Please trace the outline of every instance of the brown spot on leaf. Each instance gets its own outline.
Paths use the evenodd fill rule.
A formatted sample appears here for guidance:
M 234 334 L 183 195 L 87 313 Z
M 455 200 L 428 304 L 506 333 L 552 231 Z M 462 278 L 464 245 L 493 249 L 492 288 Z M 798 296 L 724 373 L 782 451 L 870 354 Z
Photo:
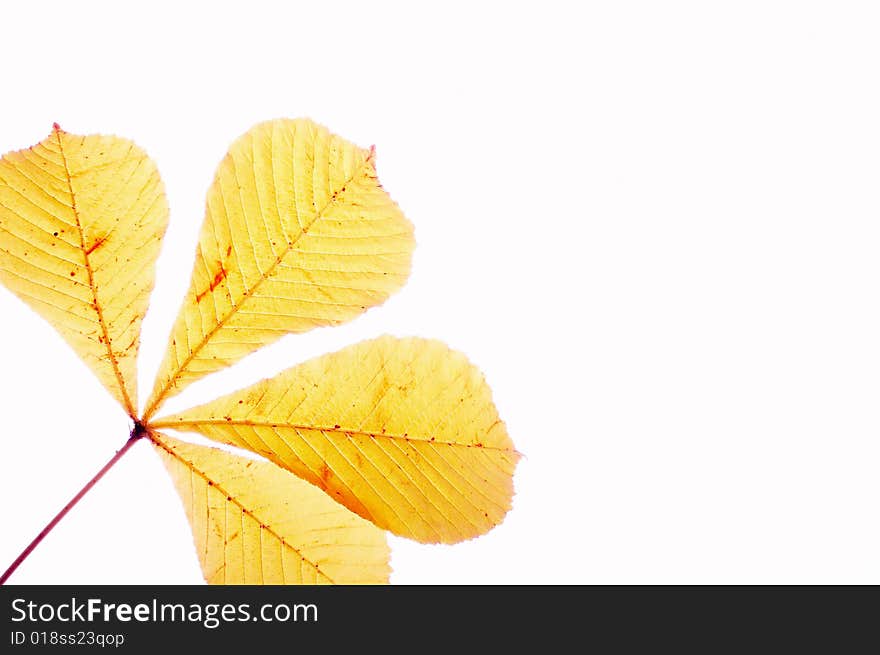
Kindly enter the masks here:
M 96 250 L 96 249 L 104 244 L 106 240 L 106 236 L 102 236 L 97 238 L 86 251 L 86 255 L 89 255 Z
M 327 484 L 332 476 L 332 472 L 326 463 L 322 463 L 320 471 L 320 476 L 323 483 Z
M 225 279 L 227 272 L 221 262 L 220 269 L 215 275 L 213 279 L 208 288 L 197 295 L 196 300 L 197 303 L 206 295 L 211 292 Z

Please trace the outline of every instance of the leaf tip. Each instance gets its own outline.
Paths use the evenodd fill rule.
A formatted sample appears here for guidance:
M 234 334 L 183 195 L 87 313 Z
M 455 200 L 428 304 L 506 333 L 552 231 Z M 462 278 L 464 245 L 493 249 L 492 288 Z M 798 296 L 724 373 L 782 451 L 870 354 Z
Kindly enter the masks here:
M 56 132 L 61 132 L 62 130 L 58 122 L 53 122 L 53 131 Z

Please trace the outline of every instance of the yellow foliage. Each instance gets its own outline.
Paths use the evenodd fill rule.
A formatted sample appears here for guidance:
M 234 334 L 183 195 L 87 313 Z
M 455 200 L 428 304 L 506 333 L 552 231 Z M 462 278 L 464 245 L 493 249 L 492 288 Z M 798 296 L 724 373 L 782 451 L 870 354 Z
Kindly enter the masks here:
M 254 451 L 316 485 L 356 513 L 397 534 L 425 542 L 456 542 L 482 534 L 499 522 L 510 507 L 512 492 L 511 477 L 518 457 L 493 404 L 490 391 L 479 371 L 462 356 L 436 340 L 383 338 L 367 341 L 310 361 L 200 407 L 153 421 L 153 425 L 197 432 L 215 440 Z
M 136 365 L 141 323 L 154 282 L 154 265 L 169 216 L 163 186 L 153 161 L 130 141 L 114 137 L 71 135 L 56 127 L 44 141 L 28 149 L 6 154 L 0 161 L 0 280 L 48 321 L 74 349 L 131 417 L 136 417 Z
M 140 327 L 154 281 L 154 265 L 169 213 L 156 166 L 133 143 L 116 137 L 71 135 L 56 127 L 44 142 L 0 158 L 0 280 L 54 326 L 136 422 L 131 441 L 147 436 L 171 475 L 193 529 L 196 552 L 209 583 L 387 583 L 389 553 L 383 529 L 424 542 L 452 543 L 481 535 L 502 521 L 511 504 L 513 474 L 519 458 L 480 371 L 460 353 L 429 339 L 381 337 L 308 361 L 242 390 L 170 417 L 152 418 L 163 402 L 197 379 L 229 365 L 286 334 L 347 321 L 388 298 L 407 280 L 413 247 L 413 227 L 377 181 L 373 151 L 359 148 L 311 121 L 282 119 L 258 124 L 232 144 L 211 185 L 191 281 L 145 410 L 137 417 L 136 365 Z M 254 460 L 162 435 L 159 428 L 193 431 L 222 443 L 250 450 L 265 459 Z
M 412 226 L 377 180 L 373 153 L 347 142 L 307 119 L 273 121 L 259 124 L 235 141 L 219 166 L 210 190 L 189 290 L 175 324 L 144 417 L 149 418 L 164 400 L 175 394 L 196 379 L 227 366 L 285 334 L 348 321 L 387 298 L 407 280 L 414 242 Z
M 151 438 L 173 480 L 193 529 L 196 550 L 206 581 L 219 584 L 343 584 L 386 583 L 390 572 L 388 544 L 383 531 L 348 511 L 311 485 L 266 462 L 249 460 L 222 450 L 190 444 L 153 432 Z

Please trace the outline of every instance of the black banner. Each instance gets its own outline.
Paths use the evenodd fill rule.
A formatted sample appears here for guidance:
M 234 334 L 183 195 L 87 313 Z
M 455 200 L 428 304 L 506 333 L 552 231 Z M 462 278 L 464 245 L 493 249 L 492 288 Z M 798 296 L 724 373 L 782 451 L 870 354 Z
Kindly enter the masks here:
M 875 587 L 695 587 L 473 586 L 277 587 L 171 586 L 139 587 L 105 586 L 0 586 L 0 652 L 13 653 L 47 649 L 68 652 L 140 652 L 154 648 L 197 644 L 199 653 L 226 653 L 270 644 L 288 652 L 314 646 L 332 654 L 350 647 L 366 648 L 368 652 L 432 652 L 445 647 L 457 654 L 488 648 L 494 653 L 505 647 L 521 653 L 525 643 L 541 644 L 540 652 L 582 652 L 590 644 L 622 649 L 668 646 L 713 648 L 724 645 L 750 648 L 749 652 L 787 648 L 798 642 L 839 651 L 844 644 L 877 644 L 870 629 L 877 617 L 878 595 Z

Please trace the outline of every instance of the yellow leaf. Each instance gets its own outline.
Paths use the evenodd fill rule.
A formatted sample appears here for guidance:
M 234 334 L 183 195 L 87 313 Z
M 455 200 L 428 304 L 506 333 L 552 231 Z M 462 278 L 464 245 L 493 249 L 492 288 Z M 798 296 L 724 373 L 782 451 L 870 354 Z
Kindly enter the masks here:
M 167 223 L 168 211 L 163 186 L 154 164 L 141 149 L 128 140 L 109 136 L 78 136 L 64 132 L 57 126 L 43 142 L 25 150 L 8 153 L 0 159 L 0 281 L 51 323 L 132 417 L 136 415 L 136 364 L 141 323 L 154 282 L 154 264 Z
M 193 529 L 197 553 L 206 579 L 212 583 L 386 583 L 390 572 L 384 528 L 418 541 L 453 543 L 481 535 L 501 522 L 512 504 L 514 470 L 519 459 L 481 373 L 465 357 L 434 340 L 382 337 L 312 360 L 255 385 L 180 414 L 152 421 L 161 404 L 193 382 L 288 334 L 349 321 L 400 288 L 408 276 L 414 243 L 412 226 L 377 180 L 373 150 L 361 149 L 308 120 L 281 119 L 257 125 L 232 144 L 210 187 L 191 280 L 145 409 L 137 419 L 136 361 L 140 328 L 154 281 L 155 260 L 169 218 L 163 187 L 154 164 L 132 142 L 108 136 L 73 136 L 56 127 L 43 143 L 0 158 L 0 279 L 55 327 L 136 422 L 127 443 L 76 496 L 76 501 L 141 438 L 149 438 L 170 472 Z M 246 459 L 223 450 L 181 442 L 156 432 L 159 426 L 194 431 L 220 442 L 251 450 L 271 461 Z M 44 530 L 0 577 L 4 582 L 46 534 Z
M 309 120 L 284 119 L 259 124 L 236 140 L 220 165 L 210 190 L 190 286 L 169 339 L 169 344 L 143 418 L 148 419 L 163 401 L 200 377 L 231 364 L 285 334 L 348 321 L 388 298 L 408 277 L 413 246 L 412 226 L 377 181 L 373 151 L 358 148 Z
M 388 582 L 390 553 L 384 532 L 350 512 L 307 483 L 267 462 L 250 460 L 221 450 L 187 443 L 153 432 L 149 436 L 173 480 L 193 529 L 195 546 L 205 579 L 212 584 L 377 584 Z
M 151 425 L 197 432 L 209 438 L 256 452 L 319 487 L 353 511 L 396 534 L 426 542 L 456 542 L 482 534 L 501 521 L 511 505 L 513 472 L 519 457 L 498 414 L 483 376 L 465 357 L 435 340 L 384 337 L 361 343 L 288 369 L 275 377 L 193 409 L 154 421 Z

